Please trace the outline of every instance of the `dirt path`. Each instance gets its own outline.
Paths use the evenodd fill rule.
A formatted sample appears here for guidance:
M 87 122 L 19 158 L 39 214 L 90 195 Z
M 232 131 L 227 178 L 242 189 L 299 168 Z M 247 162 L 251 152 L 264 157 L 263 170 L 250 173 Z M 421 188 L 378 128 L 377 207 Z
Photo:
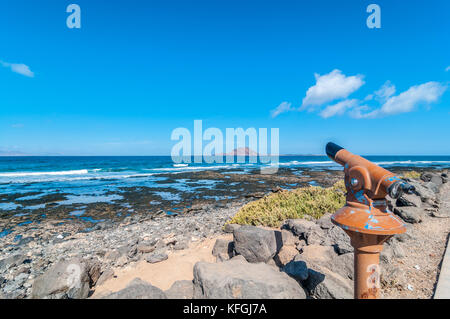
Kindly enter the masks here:
M 421 223 L 411 225 L 411 227 L 408 231 L 413 237 L 412 239 L 400 244 L 404 252 L 405 258 L 393 259 L 393 265 L 400 269 L 406 283 L 406 288 L 398 286 L 388 288 L 383 290 L 383 298 L 395 299 L 402 298 L 424 299 L 432 298 L 438 278 L 440 265 L 444 254 L 448 235 L 450 231 L 450 184 L 446 182 L 441 189 L 439 196 L 441 202 L 438 214 L 446 217 L 434 217 L 426 215 Z

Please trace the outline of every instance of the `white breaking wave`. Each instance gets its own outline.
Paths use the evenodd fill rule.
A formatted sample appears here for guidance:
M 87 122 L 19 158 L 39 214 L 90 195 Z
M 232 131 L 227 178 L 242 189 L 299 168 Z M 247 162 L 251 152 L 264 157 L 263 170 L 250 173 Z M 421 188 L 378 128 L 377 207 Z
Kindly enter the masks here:
M 321 165 L 328 164 L 326 165 L 332 164 L 336 164 L 335 162 L 331 161 L 309 161 L 303 162 L 295 161 L 296 160 L 289 162 L 283 162 L 277 164 L 281 166 L 285 166 L 304 165 Z
M 186 166 L 181 167 L 165 168 L 159 168 L 149 169 L 147 170 L 154 171 L 168 172 L 175 171 L 181 171 L 200 170 L 209 170 L 226 169 L 233 168 L 233 166 L 231 165 L 220 165 L 216 166 L 212 165 L 213 166 L 190 166 L 192 167 Z
M 146 177 L 150 177 L 156 175 L 156 173 L 144 173 L 140 174 L 132 174 L 110 175 L 97 175 L 75 176 L 69 176 L 71 175 L 63 176 L 39 175 L 39 177 L 34 176 L 14 176 L 15 178 L 4 180 L 0 179 L 0 182 L 13 183 L 13 184 L 30 183 L 55 182 L 69 182 L 89 180 L 113 180 L 133 178 Z M 16 178 L 18 177 L 23 177 L 21 178 Z
M 186 167 L 189 165 L 187 164 L 174 164 L 173 167 Z
M 88 174 L 88 170 L 84 169 L 80 170 L 61 171 L 43 172 L 22 172 L 0 173 L 0 177 L 17 177 L 36 176 L 40 176 L 49 175 L 47 176 L 56 175 L 79 175 Z

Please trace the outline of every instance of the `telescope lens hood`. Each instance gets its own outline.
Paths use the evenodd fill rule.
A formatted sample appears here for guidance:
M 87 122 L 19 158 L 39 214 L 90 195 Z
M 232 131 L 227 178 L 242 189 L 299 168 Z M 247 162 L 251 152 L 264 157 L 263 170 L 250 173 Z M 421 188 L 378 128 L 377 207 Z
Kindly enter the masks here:
M 337 153 L 338 152 L 344 148 L 334 143 L 330 142 L 326 145 L 326 152 L 327 156 L 334 160 Z

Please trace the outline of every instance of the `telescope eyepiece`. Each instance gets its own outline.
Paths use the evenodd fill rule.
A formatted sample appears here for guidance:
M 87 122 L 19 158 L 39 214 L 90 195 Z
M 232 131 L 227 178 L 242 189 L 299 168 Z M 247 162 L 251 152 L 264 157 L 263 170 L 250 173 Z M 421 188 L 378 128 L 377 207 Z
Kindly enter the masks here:
M 337 153 L 338 152 L 344 148 L 334 143 L 330 142 L 326 145 L 326 152 L 327 156 L 334 160 Z
M 408 194 L 413 194 L 415 191 L 415 187 L 405 182 L 401 182 L 400 181 L 393 183 L 388 189 L 388 193 L 391 198 L 396 199 L 400 197 L 403 193 Z

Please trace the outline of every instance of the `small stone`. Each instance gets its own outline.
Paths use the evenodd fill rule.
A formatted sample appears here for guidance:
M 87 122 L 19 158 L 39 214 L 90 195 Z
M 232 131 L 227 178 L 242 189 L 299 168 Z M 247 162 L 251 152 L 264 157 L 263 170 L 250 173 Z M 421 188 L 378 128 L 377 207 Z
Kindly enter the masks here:
M 147 262 L 150 263 L 156 263 L 161 262 L 168 259 L 168 255 L 164 252 L 156 252 L 147 255 L 144 257 Z
M 153 245 L 151 246 L 147 244 L 139 244 L 137 247 L 137 251 L 142 254 L 149 253 L 153 252 L 155 250 L 155 246 Z
M 182 242 L 178 241 L 173 247 L 174 250 L 183 250 L 188 248 L 189 247 L 187 243 L 186 242 Z

